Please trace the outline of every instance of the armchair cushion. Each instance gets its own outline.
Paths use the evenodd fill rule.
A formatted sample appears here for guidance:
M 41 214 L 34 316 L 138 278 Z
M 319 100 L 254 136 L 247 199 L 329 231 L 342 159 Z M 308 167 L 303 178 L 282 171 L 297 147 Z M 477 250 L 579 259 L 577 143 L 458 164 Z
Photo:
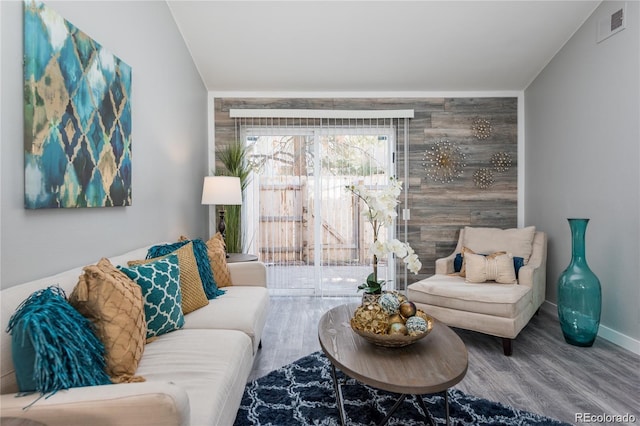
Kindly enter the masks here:
M 480 286 L 468 283 L 459 277 L 444 275 L 437 275 L 429 279 L 422 280 L 410 285 L 408 295 L 409 299 L 426 312 L 432 313 L 431 306 L 445 308 L 454 312 L 473 312 L 486 315 L 507 318 L 513 318 L 530 304 L 532 299 L 530 288 L 515 284 L 505 284 L 487 283 Z M 447 318 L 434 315 L 438 320 L 448 323 Z M 464 327 L 455 325 L 463 328 L 474 329 L 473 327 Z
M 464 227 L 464 235 L 463 246 L 472 250 L 476 253 L 492 253 L 500 251 L 506 251 L 514 256 L 523 257 L 525 265 L 528 262 L 532 252 L 532 245 L 534 236 L 536 231 L 535 226 L 530 226 L 523 228 L 500 229 L 498 228 L 486 228 Z

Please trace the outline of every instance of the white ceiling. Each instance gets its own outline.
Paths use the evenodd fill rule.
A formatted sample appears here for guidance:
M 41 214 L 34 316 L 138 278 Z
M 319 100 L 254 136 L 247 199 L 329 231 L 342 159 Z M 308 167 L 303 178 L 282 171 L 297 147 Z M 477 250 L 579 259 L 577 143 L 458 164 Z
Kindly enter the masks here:
M 253 92 L 274 91 L 296 92 L 411 91 L 481 91 L 525 89 L 596 8 L 601 1 L 239 1 L 189 1 L 167 0 L 168 4 L 208 90 Z

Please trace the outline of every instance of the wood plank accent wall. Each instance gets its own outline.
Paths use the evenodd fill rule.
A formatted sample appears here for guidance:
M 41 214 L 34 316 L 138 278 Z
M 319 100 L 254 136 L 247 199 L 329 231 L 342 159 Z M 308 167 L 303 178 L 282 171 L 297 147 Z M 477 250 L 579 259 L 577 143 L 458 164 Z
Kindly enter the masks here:
M 236 139 L 235 123 L 229 116 L 229 108 L 368 110 L 366 109 L 415 109 L 415 118 L 411 119 L 409 130 L 408 165 L 404 164 L 404 147 L 401 140 L 397 145 L 397 176 L 402 180 L 408 166 L 408 202 L 411 213 L 407 240 L 419 256 L 423 267 L 418 275 L 409 274 L 409 283 L 431 276 L 435 269 L 435 259 L 452 254 L 457 241 L 459 229 L 465 226 L 510 228 L 517 226 L 517 97 L 494 97 L 490 98 L 353 98 L 215 98 L 215 144 L 220 147 Z M 423 164 L 425 152 L 438 140 L 446 140 L 457 145 L 466 157 L 466 166 L 461 177 L 449 183 L 438 183 L 428 178 Z M 490 169 L 495 183 L 485 190 L 474 184 L 474 173 L 481 168 Z M 489 121 L 492 128 L 491 135 L 483 141 L 474 136 L 473 123 L 477 118 Z M 507 153 L 512 165 L 505 172 L 496 171 L 491 158 L 497 153 Z M 399 220 L 398 236 L 403 235 L 404 222 Z

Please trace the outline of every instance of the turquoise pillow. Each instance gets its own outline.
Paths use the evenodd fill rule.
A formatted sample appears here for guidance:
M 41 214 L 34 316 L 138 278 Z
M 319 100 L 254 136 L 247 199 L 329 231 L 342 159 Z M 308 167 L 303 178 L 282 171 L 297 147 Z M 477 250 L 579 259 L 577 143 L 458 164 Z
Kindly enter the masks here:
M 199 273 L 203 286 L 206 295 L 209 300 L 213 299 L 225 293 L 224 290 L 218 288 L 213 273 L 207 251 L 206 243 L 200 239 L 186 240 L 171 244 L 159 245 L 153 246 L 148 250 L 147 259 L 155 258 L 166 255 L 173 252 L 189 242 L 193 242 L 193 249 Z
M 77 387 L 110 384 L 111 380 L 105 371 L 104 346 L 94 333 L 91 322 L 74 309 L 68 302 L 64 291 L 55 285 L 39 290 L 30 295 L 18 308 L 9 320 L 7 332 L 11 334 L 12 342 L 12 355 L 18 387 L 21 392 L 55 393 L 59 390 Z
M 144 301 L 145 318 L 147 323 L 147 338 L 158 336 L 182 328 L 184 324 L 184 317 L 181 306 L 181 292 L 179 282 L 179 266 L 177 254 L 173 254 L 151 262 L 127 267 L 118 266 L 118 268 L 141 287 Z

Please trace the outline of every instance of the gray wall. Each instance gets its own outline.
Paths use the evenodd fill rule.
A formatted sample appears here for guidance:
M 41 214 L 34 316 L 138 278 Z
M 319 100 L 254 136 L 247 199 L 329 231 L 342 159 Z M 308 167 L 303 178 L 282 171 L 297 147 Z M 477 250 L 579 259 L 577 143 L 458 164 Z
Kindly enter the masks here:
M 640 211 L 639 207 L 640 187 L 639 165 L 640 153 L 640 63 L 639 2 L 627 2 L 627 29 L 596 45 L 596 22 L 621 6 L 623 2 L 604 2 L 593 14 L 525 91 L 525 124 L 526 130 L 525 171 L 525 221 L 549 233 L 547 299 L 555 304 L 557 297 L 557 278 L 570 261 L 571 248 L 570 233 L 566 217 L 585 217 L 591 219 L 586 234 L 587 259 L 591 269 L 599 276 L 602 286 L 603 302 L 600 335 L 615 341 L 629 344 L 637 350 L 640 337 L 639 226 Z
M 131 207 L 79 209 L 25 210 L 23 206 L 23 124 L 22 101 L 23 4 L 17 1 L 4 2 L 0 3 L 1 31 L 1 160 L 1 288 L 7 287 L 74 267 L 95 262 L 102 256 L 109 256 L 159 241 L 174 241 L 182 234 L 192 237 L 206 237 L 207 209 L 200 205 L 202 178 L 207 174 L 207 93 L 165 1 L 145 2 L 68 2 L 46 1 L 49 6 L 132 67 L 132 184 L 133 202 Z

